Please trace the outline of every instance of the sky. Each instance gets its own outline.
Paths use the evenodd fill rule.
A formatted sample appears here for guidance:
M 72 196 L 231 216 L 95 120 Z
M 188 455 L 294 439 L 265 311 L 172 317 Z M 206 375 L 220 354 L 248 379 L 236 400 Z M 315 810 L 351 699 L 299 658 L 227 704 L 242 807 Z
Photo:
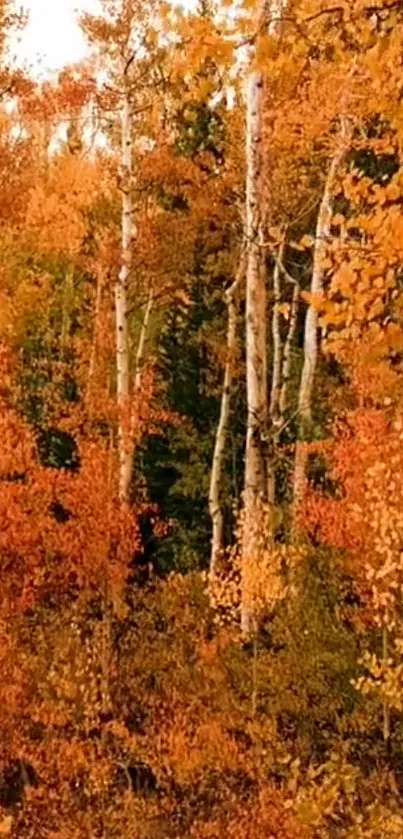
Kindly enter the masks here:
M 65 65 L 83 60 L 87 53 L 86 44 L 77 21 L 77 11 L 83 11 L 98 12 L 98 0 L 22 0 L 14 4 L 28 12 L 30 17 L 28 25 L 23 32 L 19 33 L 18 40 L 13 39 L 11 48 L 19 63 L 27 62 L 31 67 L 31 72 L 40 77 L 49 73 L 54 73 Z M 192 7 L 192 0 L 182 0 L 183 5 Z
M 49 72 L 55 72 L 66 64 L 78 61 L 85 57 L 87 51 L 85 42 L 77 21 L 77 10 L 97 11 L 97 0 L 22 0 L 21 5 L 29 14 L 29 22 L 25 30 L 18 35 L 18 39 L 13 39 L 11 47 L 13 54 L 17 56 L 19 63 L 26 61 L 31 65 L 35 75 L 45 75 Z

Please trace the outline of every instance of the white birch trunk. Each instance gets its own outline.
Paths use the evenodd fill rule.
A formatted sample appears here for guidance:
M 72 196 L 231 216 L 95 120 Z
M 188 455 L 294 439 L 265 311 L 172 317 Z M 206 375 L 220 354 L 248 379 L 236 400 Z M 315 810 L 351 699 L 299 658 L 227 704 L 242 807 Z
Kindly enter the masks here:
M 102 272 L 97 272 L 96 283 L 96 290 L 94 311 L 93 326 L 90 357 L 89 360 L 87 384 L 85 400 L 88 409 L 91 410 L 91 400 L 93 380 L 95 373 L 98 344 L 99 325 L 99 321 L 101 309 L 103 282 L 103 276 Z
M 271 393 L 270 398 L 270 414 L 272 423 L 275 428 L 279 424 L 279 407 L 281 387 L 282 359 L 282 349 L 280 319 L 281 291 L 281 277 L 279 261 L 276 261 L 273 274 L 273 300 L 272 323 L 273 356 L 272 371 Z
M 266 0 L 264 5 L 267 10 L 267 13 L 269 17 L 269 22 L 268 31 L 273 36 L 277 35 L 281 30 L 283 19 L 283 13 L 286 7 L 287 0 Z
M 128 285 L 132 262 L 134 233 L 133 224 L 132 182 L 133 170 L 133 118 L 130 91 L 126 87 L 122 112 L 121 180 L 122 200 L 122 234 L 121 269 L 115 287 L 116 327 L 116 366 L 118 418 L 119 487 L 119 496 L 122 503 L 128 503 L 132 472 L 132 451 L 130 436 L 129 406 L 130 388 L 128 323 L 128 305 L 127 301 Z
M 307 451 L 304 442 L 309 434 L 312 418 L 312 400 L 314 383 L 318 354 L 318 316 L 317 305 L 315 299 L 309 305 L 306 316 L 304 336 L 304 358 L 300 384 L 298 404 L 299 426 L 295 457 L 293 489 L 293 531 L 296 531 L 296 515 L 304 496 L 306 481 Z M 316 230 L 313 265 L 310 292 L 313 298 L 323 291 L 323 268 L 327 245 L 329 239 L 332 214 L 332 195 L 339 167 L 346 151 L 343 145 L 334 155 L 331 162 L 319 210 Z
M 264 84 L 264 74 L 254 67 L 254 57 L 252 56 L 247 88 L 246 165 L 246 374 L 247 396 L 247 428 L 246 441 L 241 593 L 241 629 L 245 635 L 255 630 L 254 606 L 250 594 L 250 584 L 254 563 L 259 562 L 261 539 L 261 506 L 267 499 L 267 472 L 271 465 L 266 462 L 265 452 L 267 441 L 268 408 L 267 363 L 267 297 L 262 240 L 262 115 Z M 258 23 L 258 34 L 263 35 L 265 28 L 274 36 L 280 31 L 283 6 L 283 0 L 262 0 Z
M 272 426 L 274 431 L 279 428 L 282 422 L 282 417 L 280 405 L 283 375 L 283 360 L 285 349 L 282 345 L 280 320 L 281 294 L 281 275 L 283 271 L 283 261 L 285 249 L 285 238 L 280 247 L 278 256 L 275 260 L 275 265 L 273 273 L 273 295 L 272 328 L 273 355 L 270 403 L 270 414 Z
M 237 316 L 236 293 L 245 273 L 245 257 L 243 253 L 235 280 L 225 295 L 227 307 L 227 324 L 226 359 L 222 391 L 219 420 L 216 432 L 209 491 L 209 509 L 212 525 L 212 533 L 210 567 L 210 579 L 213 583 L 224 546 L 224 516 L 222 498 L 222 483 L 226 445 L 227 441 L 230 416 L 231 394 L 233 375 L 233 366 L 236 349 L 236 334 Z
M 144 361 L 146 344 L 152 311 L 154 303 L 154 289 L 150 286 L 147 302 L 141 325 L 135 360 L 135 366 L 132 399 L 132 408 L 130 422 L 130 461 L 132 465 L 132 470 L 135 459 L 136 447 L 139 442 L 141 434 L 140 422 L 141 418 L 140 406 L 141 402 L 141 390 L 143 377 Z M 140 501 L 140 496 L 145 502 L 146 498 L 145 484 L 138 478 L 134 486 L 136 501 Z
M 295 281 L 292 297 L 288 332 L 284 347 L 282 366 L 281 383 L 281 387 L 279 403 L 279 409 L 281 420 L 282 426 L 285 421 L 285 415 L 289 405 L 289 388 L 291 375 L 292 361 L 292 352 L 297 326 L 300 297 L 300 285 Z
M 151 314 L 154 302 L 154 297 L 153 288 L 150 287 L 144 316 L 142 322 L 136 355 L 135 367 L 134 390 L 135 396 L 138 396 L 141 388 L 142 370 L 144 361 L 145 347 L 147 337 Z
M 276 447 L 278 444 L 278 433 L 281 422 L 279 411 L 279 404 L 281 384 L 282 343 L 281 336 L 280 316 L 281 294 L 281 277 L 279 261 L 276 261 L 273 273 L 273 289 L 272 326 L 272 366 L 271 389 L 269 406 L 272 442 L 272 451 L 267 453 L 267 500 L 269 505 L 274 506 L 276 497 L 276 468 L 275 464 L 276 456 Z
M 267 386 L 267 329 L 266 316 L 267 300 L 265 276 L 262 269 L 263 255 L 261 244 L 262 229 L 261 204 L 261 168 L 263 75 L 254 69 L 248 78 L 247 99 L 247 136 L 246 140 L 247 168 L 246 199 L 246 371 L 247 397 L 247 427 L 245 465 L 243 561 L 242 582 L 241 625 L 244 633 L 249 633 L 253 628 L 253 607 L 248 592 L 248 578 L 253 571 L 251 566 L 257 559 L 260 506 L 266 495 L 266 467 L 263 446 L 267 428 L 268 391 Z

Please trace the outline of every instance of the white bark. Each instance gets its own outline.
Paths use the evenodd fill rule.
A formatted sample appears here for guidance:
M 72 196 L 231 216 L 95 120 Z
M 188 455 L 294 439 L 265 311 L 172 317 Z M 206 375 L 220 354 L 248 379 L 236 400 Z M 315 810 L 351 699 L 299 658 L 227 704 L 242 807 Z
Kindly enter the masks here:
M 97 272 L 96 283 L 96 290 L 94 311 L 93 326 L 90 357 L 89 360 L 87 385 L 85 401 L 88 408 L 91 409 L 90 403 L 91 399 L 93 381 L 95 373 L 96 361 L 98 345 L 99 321 L 101 308 L 103 284 L 103 276 L 102 272 Z
M 279 261 L 277 260 L 275 264 L 273 276 L 272 336 L 272 371 L 270 401 L 269 405 L 272 443 L 271 450 L 267 452 L 266 460 L 267 478 L 267 500 L 269 505 L 274 506 L 276 497 L 276 449 L 279 439 L 279 430 L 281 422 L 279 411 L 279 403 L 281 383 L 281 375 L 282 347 L 280 317 L 281 293 L 281 277 Z
M 249 633 L 253 628 L 253 608 L 248 593 L 248 578 L 252 572 L 251 563 L 257 560 L 257 553 L 259 522 L 259 507 L 266 494 L 266 468 L 264 452 L 264 439 L 267 432 L 267 361 L 266 284 L 263 268 L 261 199 L 261 166 L 263 77 L 261 72 L 253 70 L 248 78 L 247 99 L 247 127 L 246 150 L 247 159 L 246 208 L 246 371 L 247 397 L 247 427 L 245 465 L 243 560 L 242 583 L 241 624 L 244 633 Z
M 280 32 L 282 23 L 283 15 L 286 6 L 287 0 L 271 0 L 271 2 L 266 2 L 266 8 L 268 5 L 269 25 L 269 33 L 273 36 L 277 35 Z
M 141 326 L 136 355 L 135 367 L 134 390 L 134 395 L 137 397 L 140 391 L 141 387 L 143 363 L 144 361 L 145 347 L 147 337 L 151 314 L 154 302 L 154 295 L 152 286 L 151 285 L 149 292 L 145 311 Z
M 262 242 L 262 114 L 264 87 L 264 78 L 262 72 L 254 66 L 253 55 L 247 84 L 246 169 L 246 373 L 247 395 L 247 427 L 246 442 L 241 597 L 241 630 L 246 635 L 255 629 L 254 607 L 251 601 L 249 582 L 253 573 L 253 563 L 259 562 L 261 539 L 261 504 L 267 500 L 267 473 L 271 466 L 266 461 L 268 412 L 267 361 L 267 299 Z M 262 0 L 258 22 L 258 33 L 263 35 L 265 30 L 275 37 L 280 30 L 284 0 Z
M 140 405 L 144 363 L 145 351 L 152 310 L 154 303 L 154 291 L 151 284 L 149 291 L 146 305 L 141 325 L 136 354 L 132 399 L 132 408 L 130 420 L 130 434 L 129 445 L 131 469 L 133 469 L 135 459 L 136 447 L 139 442 L 141 431 L 139 424 L 141 418 Z M 134 489 L 135 489 L 136 501 L 140 501 L 141 489 L 141 481 L 137 480 Z M 146 494 L 144 493 L 143 497 L 145 501 Z
M 261 142 L 261 116 L 263 85 L 263 78 L 261 72 L 253 71 L 249 78 L 247 98 L 247 150 L 246 227 L 246 369 L 248 411 L 245 468 L 245 506 L 254 505 L 255 500 L 264 493 L 265 477 L 265 467 L 262 449 L 262 442 L 267 426 L 267 365 L 266 280 L 263 270 L 264 254 L 261 245 Z
M 132 473 L 132 456 L 130 434 L 130 424 L 128 415 L 130 391 L 129 374 L 128 305 L 127 301 L 128 285 L 132 262 L 134 233 L 132 191 L 133 161 L 133 118 L 130 92 L 126 86 L 122 111 L 121 181 L 122 199 L 122 234 L 121 269 L 115 287 L 116 327 L 116 354 L 117 402 L 119 415 L 118 424 L 119 480 L 119 496 L 122 503 L 128 502 Z
M 298 406 L 299 426 L 295 457 L 293 489 L 293 527 L 295 531 L 296 523 L 295 518 L 304 496 L 306 480 L 307 450 L 304 442 L 309 434 L 312 418 L 312 400 L 314 383 L 318 354 L 318 313 L 316 297 L 323 291 L 324 260 L 330 233 L 332 214 L 332 195 L 340 164 L 345 155 L 346 150 L 344 145 L 337 150 L 332 159 L 326 180 L 323 196 L 320 205 L 316 229 L 313 266 L 310 291 L 313 298 L 307 310 L 304 335 L 304 356 L 299 393 Z
M 226 357 L 219 418 L 216 434 L 210 481 L 209 498 L 209 509 L 212 525 L 212 533 L 210 567 L 210 578 L 212 582 L 218 569 L 219 560 L 224 546 L 224 516 L 222 498 L 222 482 L 224 463 L 230 416 L 232 382 L 233 378 L 233 366 L 236 349 L 236 334 L 237 316 L 236 293 L 245 273 L 245 254 L 242 254 L 236 278 L 225 294 L 227 309 L 227 328 Z
M 287 336 L 284 347 L 283 356 L 281 380 L 281 388 L 279 402 L 279 409 L 281 420 L 283 426 L 285 419 L 285 415 L 289 405 L 289 388 L 291 375 L 292 361 L 292 351 L 296 332 L 300 299 L 300 286 L 296 281 L 294 285 L 290 311 L 289 326 Z
M 276 261 L 273 273 L 273 299 L 272 322 L 273 358 L 270 403 L 270 413 L 272 425 L 274 429 L 280 424 L 280 401 L 282 378 L 282 363 L 283 351 L 281 337 L 280 317 L 281 295 L 281 264 L 284 252 L 284 242 L 280 249 L 279 257 Z
M 272 444 L 271 457 L 269 456 L 267 465 L 268 503 L 273 506 L 276 501 L 276 465 L 282 428 L 285 426 L 285 414 L 287 406 L 288 390 L 292 357 L 292 347 L 296 332 L 299 297 L 299 285 L 288 275 L 283 262 L 285 247 L 285 238 L 281 245 L 278 255 L 275 260 L 275 266 L 273 274 L 273 296 L 272 329 L 273 355 L 270 403 L 270 411 Z M 283 346 L 281 332 L 281 299 L 282 295 L 281 280 L 283 274 L 288 282 L 292 282 L 294 287 L 290 309 L 289 324 L 286 338 Z

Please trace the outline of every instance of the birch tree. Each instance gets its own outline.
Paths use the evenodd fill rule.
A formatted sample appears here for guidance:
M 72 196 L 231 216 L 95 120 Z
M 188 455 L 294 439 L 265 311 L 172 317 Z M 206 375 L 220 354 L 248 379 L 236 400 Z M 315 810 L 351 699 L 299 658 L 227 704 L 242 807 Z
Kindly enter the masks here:
M 289 394 L 292 365 L 293 349 L 297 328 L 299 307 L 300 303 L 300 284 L 293 279 L 293 293 L 290 307 L 289 326 L 287 335 L 284 346 L 282 357 L 281 382 L 279 401 L 279 411 L 281 424 L 284 424 L 287 410 L 288 410 L 290 398 Z
M 118 178 L 121 196 L 121 236 L 120 265 L 116 272 L 115 293 L 116 360 L 116 395 L 118 416 L 119 497 L 123 505 L 128 502 L 132 480 L 134 451 L 133 440 L 134 412 L 131 403 L 138 395 L 141 384 L 141 374 L 146 336 L 152 304 L 151 293 L 140 333 L 139 344 L 135 355 L 133 376 L 131 363 L 132 351 L 129 330 L 129 307 L 128 300 L 137 230 L 135 225 L 133 195 L 135 175 L 134 144 L 134 119 L 148 107 L 153 58 L 149 50 L 148 36 L 155 22 L 155 14 L 158 9 L 158 0 L 142 4 L 137 0 L 102 0 L 103 17 L 84 15 L 82 19 L 83 28 L 91 43 L 96 44 L 108 70 L 107 95 L 114 109 L 120 111 L 120 164 Z M 155 47 L 156 42 L 153 36 L 150 40 Z
M 130 426 L 128 422 L 130 391 L 129 339 L 128 332 L 128 285 L 132 266 L 134 233 L 132 188 L 133 172 L 133 108 L 129 72 L 131 56 L 123 55 L 123 100 L 121 122 L 121 182 L 122 204 L 122 230 L 121 267 L 115 286 L 116 328 L 116 381 L 118 416 L 119 484 L 119 496 L 122 502 L 128 501 L 132 472 L 132 458 L 130 434 Z M 132 40 L 130 32 L 128 41 Z
M 293 485 L 293 531 L 297 530 L 296 515 L 304 495 L 306 479 L 307 451 L 304 443 L 308 438 L 312 423 L 312 400 L 319 348 L 318 329 L 318 296 L 323 292 L 324 268 L 324 261 L 329 240 L 332 216 L 332 198 L 341 163 L 346 153 L 346 143 L 341 141 L 331 160 L 319 209 L 315 237 L 313 264 L 310 289 L 311 298 L 306 315 L 304 333 L 304 351 L 303 362 L 298 399 L 298 437 L 296 445 Z
M 281 281 L 282 263 L 285 247 L 285 238 L 280 247 L 279 255 L 275 262 L 273 274 L 272 305 L 272 316 L 271 320 L 272 334 L 272 359 L 271 382 L 270 401 L 269 405 L 271 433 L 273 450 L 273 457 L 267 460 L 267 497 L 269 505 L 274 506 L 276 498 L 276 451 L 279 442 L 283 420 L 280 408 L 280 403 L 282 383 L 282 363 L 283 355 L 281 319 L 282 286 Z
M 280 310 L 281 304 L 281 273 L 280 260 L 282 260 L 284 252 L 284 242 L 280 249 L 279 257 L 275 262 L 273 274 L 273 296 L 272 329 L 273 357 L 270 402 L 270 414 L 273 427 L 279 424 L 282 372 L 282 358 L 281 325 L 280 327 L 281 314 Z
M 261 115 L 264 80 L 262 72 L 252 68 L 247 85 L 247 131 L 246 146 L 247 168 L 246 197 L 246 240 L 247 244 L 246 267 L 246 371 L 247 393 L 247 425 L 245 463 L 243 573 L 243 584 L 247 575 L 248 567 L 255 558 L 255 532 L 258 527 L 259 507 L 266 496 L 266 468 L 264 450 L 264 437 L 267 430 L 267 334 L 266 311 L 267 306 L 266 283 L 263 268 L 261 202 Z M 249 632 L 253 625 L 253 614 L 245 586 L 242 595 L 241 625 L 244 632 Z
M 245 465 L 243 558 L 241 608 L 241 624 L 244 634 L 253 630 L 253 606 L 248 595 L 248 579 L 253 562 L 258 562 L 258 541 L 260 510 L 261 504 L 267 502 L 267 475 L 266 446 L 268 430 L 267 323 L 267 295 L 263 235 L 262 154 L 262 115 L 264 91 L 264 74 L 256 64 L 256 44 L 266 29 L 275 37 L 278 31 L 283 5 L 282 0 L 271 2 L 263 1 L 258 9 L 255 51 L 250 58 L 250 67 L 247 80 L 246 103 L 246 221 L 245 225 L 246 241 L 246 374 L 247 396 L 247 423 Z
M 222 495 L 223 491 L 223 476 L 226 446 L 229 428 L 234 359 L 237 341 L 237 303 L 236 298 L 239 287 L 244 278 L 245 270 L 245 252 L 243 251 L 237 274 L 234 281 L 225 294 L 227 309 L 227 325 L 226 358 L 223 380 L 219 419 L 216 433 L 209 490 L 209 509 L 212 525 L 212 535 L 210 569 L 210 578 L 213 582 L 224 546 L 224 516 Z
M 286 246 L 285 237 L 280 246 L 278 255 L 274 255 L 275 265 L 273 273 L 272 339 L 272 356 L 271 387 L 269 408 L 270 416 L 271 458 L 268 458 L 268 504 L 274 508 L 276 501 L 276 476 L 282 432 L 286 427 L 289 418 L 287 416 L 290 400 L 289 390 L 290 386 L 294 345 L 297 327 L 300 296 L 300 285 L 288 272 L 284 264 L 284 257 Z M 285 336 L 281 321 L 281 309 L 285 298 L 289 296 L 285 291 L 284 282 L 291 284 L 293 289 L 291 299 L 288 305 L 288 326 Z

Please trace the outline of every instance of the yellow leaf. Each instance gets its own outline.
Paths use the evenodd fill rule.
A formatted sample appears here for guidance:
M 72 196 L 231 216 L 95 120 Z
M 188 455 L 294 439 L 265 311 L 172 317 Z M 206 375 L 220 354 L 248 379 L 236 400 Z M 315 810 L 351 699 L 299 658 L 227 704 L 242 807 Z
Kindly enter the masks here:
M 396 201 L 401 197 L 401 190 L 398 184 L 392 181 L 392 182 L 388 184 L 385 190 L 386 195 L 389 200 Z
M 290 310 L 290 305 L 287 303 L 285 303 L 278 306 L 279 315 L 280 314 L 283 316 L 285 320 L 289 320 Z
M 299 243 L 298 243 L 301 248 L 310 248 L 314 246 L 315 242 L 315 240 L 313 236 L 306 234 L 299 240 Z
M 11 830 L 13 821 L 13 819 L 11 815 L 10 815 L 6 817 L 0 822 L 0 835 L 4 836 L 9 834 Z

